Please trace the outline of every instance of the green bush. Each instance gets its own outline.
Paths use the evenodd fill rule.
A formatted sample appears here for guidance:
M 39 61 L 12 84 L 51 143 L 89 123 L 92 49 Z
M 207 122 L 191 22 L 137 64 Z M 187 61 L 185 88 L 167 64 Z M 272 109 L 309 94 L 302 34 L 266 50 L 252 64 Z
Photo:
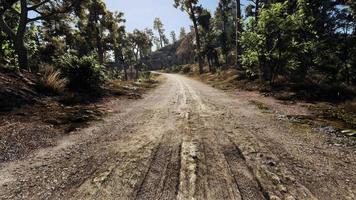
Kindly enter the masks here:
M 94 56 L 84 56 L 80 58 L 72 53 L 67 53 L 58 59 L 57 64 L 60 69 L 65 77 L 69 80 L 68 87 L 71 89 L 76 89 L 83 90 L 95 88 L 99 87 L 104 81 L 105 77 L 104 68 L 99 64 Z
M 152 76 L 152 73 L 149 71 L 145 71 L 141 73 L 140 72 L 140 76 L 139 81 L 143 82 L 151 80 Z

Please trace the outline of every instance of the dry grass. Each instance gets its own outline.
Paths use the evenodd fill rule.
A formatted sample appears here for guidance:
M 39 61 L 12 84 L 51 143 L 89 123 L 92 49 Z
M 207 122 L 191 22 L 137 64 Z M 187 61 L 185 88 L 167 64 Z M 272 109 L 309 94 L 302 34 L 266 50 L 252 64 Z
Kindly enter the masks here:
M 61 77 L 61 72 L 58 70 L 56 70 L 51 67 L 44 67 L 44 69 L 42 73 L 43 74 L 41 79 L 40 82 L 40 88 L 44 90 L 46 92 L 57 94 L 59 94 L 63 93 L 65 89 L 67 84 L 67 80 L 66 79 Z

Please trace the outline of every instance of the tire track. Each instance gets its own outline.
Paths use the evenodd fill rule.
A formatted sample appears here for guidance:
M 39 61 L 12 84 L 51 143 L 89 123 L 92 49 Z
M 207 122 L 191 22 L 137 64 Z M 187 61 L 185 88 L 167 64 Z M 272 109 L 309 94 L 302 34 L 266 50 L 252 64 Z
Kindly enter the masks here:
M 140 185 L 137 190 L 137 194 L 135 199 L 159 199 L 164 196 L 166 197 L 170 197 L 174 196 L 177 192 L 175 190 L 171 190 L 171 188 L 176 188 L 176 185 L 178 185 L 178 179 L 174 177 L 178 174 L 179 167 L 178 169 L 179 164 L 176 162 L 180 159 L 172 160 L 178 157 L 176 153 L 179 153 L 179 142 L 174 142 L 173 133 L 175 132 L 172 131 L 165 133 L 164 132 L 160 143 L 154 153 L 150 164 L 141 184 Z
M 230 172 L 234 178 L 236 184 L 239 189 L 241 196 L 241 200 L 270 199 L 266 195 L 263 188 L 262 188 L 255 175 L 246 162 L 246 160 L 242 153 L 240 149 L 227 138 L 225 134 L 227 132 L 224 130 L 220 130 L 219 133 L 223 133 L 218 136 L 216 131 L 214 131 L 214 135 L 220 146 L 220 150 L 224 156 Z

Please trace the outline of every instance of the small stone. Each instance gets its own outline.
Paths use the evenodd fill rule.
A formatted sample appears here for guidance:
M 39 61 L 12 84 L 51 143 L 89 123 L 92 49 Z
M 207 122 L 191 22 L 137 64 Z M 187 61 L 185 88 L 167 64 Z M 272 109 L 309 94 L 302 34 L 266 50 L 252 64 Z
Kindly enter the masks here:
M 278 189 L 280 192 L 287 193 L 287 189 L 284 185 L 280 184 L 278 185 Z
M 272 182 L 277 185 L 278 184 L 280 184 L 280 180 L 278 176 L 276 175 L 272 175 L 271 178 Z
M 277 165 L 275 161 L 271 160 L 268 160 L 267 162 L 267 166 L 268 165 L 273 167 Z
M 270 195 L 269 199 L 272 200 L 281 200 L 278 196 L 272 195 Z
M 290 196 L 288 196 L 284 199 L 289 200 L 296 200 L 294 197 L 289 195 Z

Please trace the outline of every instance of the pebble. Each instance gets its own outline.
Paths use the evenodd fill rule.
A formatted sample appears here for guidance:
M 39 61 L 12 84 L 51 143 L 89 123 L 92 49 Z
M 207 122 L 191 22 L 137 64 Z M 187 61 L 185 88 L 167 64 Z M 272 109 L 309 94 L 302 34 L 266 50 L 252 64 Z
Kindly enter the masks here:
M 294 197 L 289 195 L 290 196 L 288 196 L 284 199 L 289 200 L 296 200 Z
M 281 200 L 278 196 L 272 195 L 270 195 L 269 199 L 272 200 Z
M 272 166 L 272 167 L 277 165 L 276 162 L 272 161 L 274 160 L 269 160 L 268 162 L 267 160 L 267 165 Z
M 271 179 L 274 184 L 280 184 L 280 180 L 278 176 L 277 175 L 273 175 L 272 174 Z

